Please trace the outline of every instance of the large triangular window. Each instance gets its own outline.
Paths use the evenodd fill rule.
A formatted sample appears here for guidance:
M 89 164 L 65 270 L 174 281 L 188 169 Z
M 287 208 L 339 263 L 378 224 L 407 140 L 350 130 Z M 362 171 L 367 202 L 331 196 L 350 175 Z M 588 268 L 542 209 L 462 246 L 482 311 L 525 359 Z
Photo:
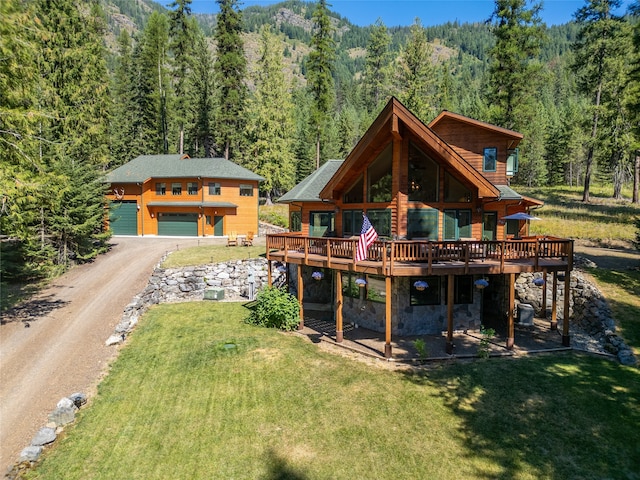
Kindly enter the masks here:
M 360 176 L 353 186 L 345 193 L 343 199 L 343 203 L 347 204 L 352 203 L 364 203 L 364 197 L 363 193 L 364 189 L 364 183 L 363 176 Z
M 466 203 L 471 202 L 471 191 L 464 185 L 450 174 L 446 171 L 445 176 L 445 183 L 444 188 L 445 190 L 444 201 L 451 203 Z
M 439 181 L 438 168 L 438 164 L 425 154 L 412 143 L 409 146 L 408 171 L 408 195 L 410 201 L 435 202 L 438 200 L 438 187 Z
M 376 159 L 372 163 L 369 167 L 367 176 L 368 180 L 367 197 L 368 202 L 375 203 L 391 202 L 392 198 L 392 144 L 390 143 Z

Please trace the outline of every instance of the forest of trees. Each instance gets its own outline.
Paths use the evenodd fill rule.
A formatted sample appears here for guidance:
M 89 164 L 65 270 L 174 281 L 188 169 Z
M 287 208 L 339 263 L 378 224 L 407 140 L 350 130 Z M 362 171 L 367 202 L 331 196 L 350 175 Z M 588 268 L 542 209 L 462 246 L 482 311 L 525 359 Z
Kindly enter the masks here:
M 387 28 L 381 20 L 368 27 L 357 27 L 330 11 L 326 1 L 306 2 L 293 0 L 266 7 L 251 7 L 242 12 L 238 0 L 217 0 L 219 15 L 192 15 L 191 0 L 174 0 L 167 10 L 152 2 L 127 0 L 0 0 L 0 232 L 3 245 L 2 280 L 41 277 L 75 262 L 90 260 L 106 248 L 103 174 L 141 154 L 186 153 L 193 157 L 225 157 L 266 177 L 260 192 L 270 203 L 327 160 L 345 157 L 392 94 L 426 122 L 445 109 L 522 132 L 519 172 L 512 182 L 524 185 L 582 185 L 586 203 L 592 182 L 614 184 L 613 194 L 620 199 L 624 186 L 633 185 L 633 202 L 638 202 L 638 171 L 640 164 L 640 0 L 633 1 L 624 15 L 618 15 L 620 0 L 586 0 L 570 24 L 548 28 L 540 19 L 541 5 L 523 0 L 496 0 L 493 15 L 484 23 L 423 27 L 419 18 L 411 26 Z M 131 19 L 129 28 L 115 20 L 114 11 Z

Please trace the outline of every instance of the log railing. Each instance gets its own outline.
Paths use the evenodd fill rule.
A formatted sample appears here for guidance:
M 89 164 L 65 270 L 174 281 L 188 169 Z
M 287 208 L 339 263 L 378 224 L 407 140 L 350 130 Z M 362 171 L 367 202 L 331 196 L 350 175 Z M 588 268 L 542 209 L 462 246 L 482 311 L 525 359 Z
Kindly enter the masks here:
M 368 249 L 367 261 L 382 262 L 385 268 L 399 262 L 406 263 L 414 262 L 431 264 L 438 262 L 462 262 L 490 260 L 497 261 L 501 263 L 518 260 L 533 260 L 536 266 L 540 258 L 553 258 L 567 261 L 572 268 L 573 240 L 551 237 L 525 237 L 527 238 L 499 241 L 477 241 L 473 240 L 453 241 L 402 240 L 390 241 L 376 241 Z M 305 237 L 296 234 L 286 233 L 284 234 L 269 234 L 266 239 L 267 255 L 274 252 L 283 252 L 285 262 L 290 254 L 304 254 L 305 263 L 309 255 L 325 257 L 330 264 L 332 258 L 351 259 L 355 262 L 355 255 L 358 239 Z

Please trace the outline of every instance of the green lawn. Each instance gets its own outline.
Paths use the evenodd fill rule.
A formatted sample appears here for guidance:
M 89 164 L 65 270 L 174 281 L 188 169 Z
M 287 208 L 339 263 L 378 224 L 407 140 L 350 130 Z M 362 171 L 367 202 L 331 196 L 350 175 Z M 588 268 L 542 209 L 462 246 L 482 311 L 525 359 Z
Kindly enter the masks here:
M 156 306 L 147 312 L 123 349 L 91 405 L 80 411 L 78 420 L 28 477 L 35 479 L 307 479 L 558 479 L 637 478 L 640 471 L 640 443 L 635 441 L 640 425 L 640 371 L 598 358 L 572 354 L 451 364 L 415 372 L 384 369 L 326 352 L 301 337 L 242 324 L 246 311 L 240 304 L 199 302 Z

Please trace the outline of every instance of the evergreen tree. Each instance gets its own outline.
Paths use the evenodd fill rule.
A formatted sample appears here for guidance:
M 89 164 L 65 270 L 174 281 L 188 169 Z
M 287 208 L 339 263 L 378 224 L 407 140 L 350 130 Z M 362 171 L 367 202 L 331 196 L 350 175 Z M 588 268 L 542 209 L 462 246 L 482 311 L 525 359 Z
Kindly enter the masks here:
M 311 128 L 316 131 L 316 169 L 321 165 L 321 147 L 323 136 L 326 140 L 329 116 L 333 109 L 334 103 L 334 83 L 332 73 L 336 56 L 335 49 L 335 43 L 333 39 L 333 32 L 326 0 L 319 0 L 313 13 L 314 30 L 311 40 L 311 49 L 306 66 L 307 83 L 313 97 L 312 124 Z
M 113 97 L 113 113 L 110 126 L 111 161 L 109 167 L 115 168 L 135 158 L 136 153 L 143 153 L 138 151 L 138 142 L 134 130 L 136 106 L 133 86 L 135 82 L 131 38 L 127 31 L 123 29 L 118 37 L 118 53 L 114 75 L 112 91 Z
M 198 27 L 189 21 L 191 13 L 191 0 L 174 0 L 169 6 L 170 10 L 169 15 L 170 22 L 169 35 L 170 42 L 169 47 L 173 57 L 173 90 L 175 94 L 174 113 L 178 131 L 178 144 L 177 149 L 179 153 L 184 153 L 184 137 L 188 106 L 187 102 L 189 97 L 187 91 L 188 79 L 191 74 L 191 65 L 193 61 L 194 34 L 193 29 Z
M 588 0 L 587 5 L 579 9 L 574 16 L 581 29 L 574 45 L 575 58 L 572 68 L 576 74 L 580 91 L 590 99 L 591 107 L 590 137 L 585 162 L 585 170 L 583 196 L 582 200 L 586 203 L 590 201 L 590 185 L 598 150 L 602 148 L 603 143 L 601 122 L 603 118 L 603 110 L 612 106 L 606 104 L 606 97 L 611 98 L 610 92 L 606 91 L 607 86 L 615 83 L 610 80 L 617 75 L 618 60 L 623 53 L 620 47 L 626 44 L 622 40 L 623 31 L 621 18 L 612 14 L 613 10 L 620 6 L 620 0 Z
M 216 0 L 220 9 L 214 36 L 216 43 L 215 80 L 217 89 L 216 116 L 216 132 L 218 136 L 218 143 L 223 152 L 226 159 L 231 158 L 234 148 L 239 150 L 243 139 L 243 134 L 245 127 L 245 106 L 247 94 L 247 89 L 245 84 L 246 68 L 246 61 L 241 34 L 242 30 L 242 12 L 237 8 L 238 0 Z
M 192 69 L 192 73 L 188 78 L 188 91 L 190 96 L 189 109 L 187 113 L 187 122 L 188 154 L 193 157 L 212 157 L 214 152 L 214 139 L 212 133 L 212 122 L 211 118 L 213 114 L 215 97 L 213 74 L 213 67 L 214 61 L 206 38 L 200 29 L 196 29 L 194 42 L 195 48 Z
M 390 87 L 390 72 L 391 56 L 390 51 L 391 37 L 386 27 L 380 18 L 379 18 L 371 29 L 367 47 L 366 58 L 363 73 L 363 94 L 365 106 L 369 112 L 376 111 L 386 100 Z
M 291 95 L 285 82 L 282 60 L 282 50 L 279 46 L 279 39 L 272 34 L 269 27 L 265 26 L 261 31 L 260 56 L 255 77 L 256 90 L 254 98 L 249 102 L 248 115 L 249 151 L 245 163 L 246 167 L 265 178 L 261 185 L 268 205 L 272 203 L 272 196 L 281 194 L 294 186 L 295 170 L 291 132 L 293 131 L 293 117 Z
M 489 85 L 488 102 L 492 107 L 491 121 L 506 128 L 515 129 L 522 129 L 524 125 L 531 124 L 527 114 L 535 108 L 536 88 L 540 83 L 541 67 L 537 61 L 544 39 L 544 30 L 539 15 L 542 5 L 537 3 L 530 9 L 526 8 L 526 0 L 496 0 L 493 15 L 493 33 L 496 39 L 496 44 L 490 51 Z
M 633 185 L 632 202 L 640 205 L 640 17 L 640 1 L 636 0 L 630 7 L 630 14 L 632 15 L 634 28 L 633 33 L 633 45 L 629 79 L 630 81 L 627 99 L 631 125 L 634 136 L 633 138 L 632 151 L 633 164 L 631 168 L 633 179 Z
M 169 25 L 167 16 L 153 11 L 142 33 L 134 51 L 134 61 L 136 68 L 136 83 L 137 123 L 136 128 L 138 136 L 147 149 L 144 153 L 149 154 L 159 153 L 166 154 L 170 151 L 169 127 L 170 123 L 170 116 L 173 94 L 170 87 L 168 59 L 168 45 Z
M 435 78 L 435 70 L 431 59 L 432 49 L 427 40 L 426 32 L 417 17 L 410 29 L 410 35 L 399 59 L 398 88 L 398 97 L 405 106 L 424 122 L 435 116 L 434 102 Z

